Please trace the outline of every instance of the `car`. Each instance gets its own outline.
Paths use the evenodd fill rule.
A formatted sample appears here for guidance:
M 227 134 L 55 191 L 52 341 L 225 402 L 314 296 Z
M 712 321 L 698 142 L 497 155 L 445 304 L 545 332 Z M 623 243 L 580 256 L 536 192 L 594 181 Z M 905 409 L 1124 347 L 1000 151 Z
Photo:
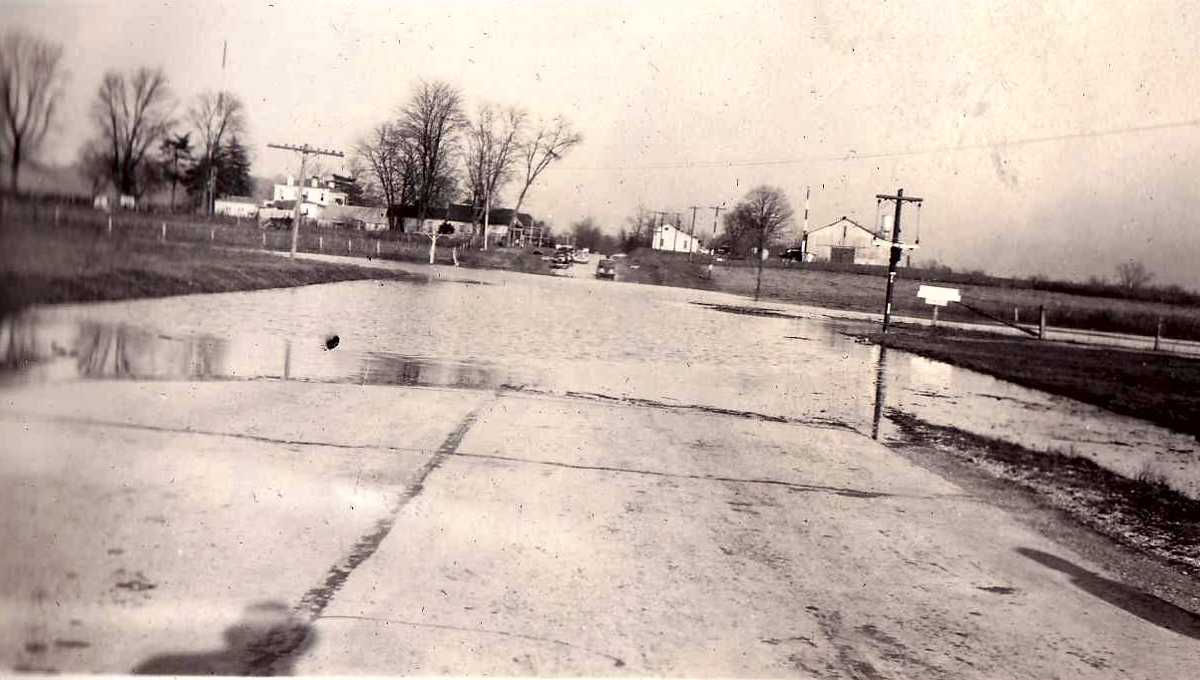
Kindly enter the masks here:
M 616 262 L 611 259 L 603 259 L 599 261 L 595 275 L 598 278 L 615 280 L 616 276 Z
M 788 248 L 780 255 L 780 259 L 794 261 L 803 261 L 804 257 L 804 252 L 802 248 L 796 247 Z

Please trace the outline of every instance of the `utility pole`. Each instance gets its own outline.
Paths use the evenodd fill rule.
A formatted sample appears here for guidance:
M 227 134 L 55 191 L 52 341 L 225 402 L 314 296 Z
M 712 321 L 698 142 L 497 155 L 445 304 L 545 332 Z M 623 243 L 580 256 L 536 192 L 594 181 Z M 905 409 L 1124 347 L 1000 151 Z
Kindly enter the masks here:
M 710 206 L 710 208 L 714 210 L 714 214 L 713 229 L 712 236 L 715 238 L 717 231 L 719 211 L 720 212 L 724 210 L 723 206 Z
M 298 233 L 301 216 L 301 210 L 304 196 L 305 180 L 304 176 L 307 157 L 311 155 L 323 155 L 341 158 L 345 155 L 339 151 L 310 147 L 307 143 L 299 146 L 283 144 L 268 144 L 269 148 L 299 152 L 301 159 L 299 181 L 296 202 L 294 208 L 290 254 L 293 259 L 297 253 Z
M 697 210 L 701 208 L 700 206 L 691 206 L 692 214 L 692 218 L 689 233 L 689 262 L 692 261 L 694 252 L 696 250 L 695 235 L 695 226 Z
M 801 244 L 801 264 L 807 261 L 807 242 L 809 222 L 809 211 L 811 186 L 806 186 L 806 193 L 804 210 L 802 235 Z
M 895 212 L 889 259 L 888 276 L 882 331 L 885 335 L 889 328 L 894 288 L 894 284 L 897 273 L 896 269 L 902 253 L 903 245 L 900 241 L 901 227 L 901 217 L 902 207 L 905 202 L 921 203 L 924 199 L 913 197 L 905 197 L 901 187 L 894 196 L 880 194 L 875 197 L 880 200 L 889 200 L 895 202 Z

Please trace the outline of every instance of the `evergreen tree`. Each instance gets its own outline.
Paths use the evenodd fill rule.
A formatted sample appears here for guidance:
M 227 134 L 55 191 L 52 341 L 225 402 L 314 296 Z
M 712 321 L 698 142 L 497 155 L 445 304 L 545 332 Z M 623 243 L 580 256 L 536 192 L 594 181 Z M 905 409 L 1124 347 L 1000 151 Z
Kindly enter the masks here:
M 216 171 L 216 186 L 215 197 L 252 195 L 254 187 L 250 172 L 251 166 L 248 151 L 236 136 L 218 149 L 213 160 Z M 203 200 L 210 170 L 208 159 L 202 156 L 189 168 L 184 178 L 184 182 L 193 201 L 193 205 L 199 206 Z

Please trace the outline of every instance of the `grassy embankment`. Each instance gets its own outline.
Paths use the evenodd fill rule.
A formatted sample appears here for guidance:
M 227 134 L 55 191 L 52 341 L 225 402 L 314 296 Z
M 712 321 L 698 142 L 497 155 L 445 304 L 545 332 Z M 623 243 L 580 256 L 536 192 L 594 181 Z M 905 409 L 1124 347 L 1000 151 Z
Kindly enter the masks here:
M 1040 306 L 1046 308 L 1049 326 L 1153 336 L 1159 319 L 1163 321 L 1164 338 L 1200 340 L 1200 304 L 1184 304 L 1080 294 L 1086 289 L 1079 285 L 1080 292 L 1047 289 L 942 281 L 937 272 L 901 270 L 896 284 L 893 309 L 896 314 L 929 318 L 931 308 L 916 296 L 922 283 L 959 288 L 964 302 L 1000 318 L 1013 320 L 1014 308 L 1021 323 L 1036 325 Z M 835 309 L 880 313 L 887 279 L 878 268 L 852 267 L 845 271 L 821 267 L 770 265 L 763 269 L 761 298 Z M 637 250 L 623 263 L 618 273 L 620 280 L 716 290 L 747 296 L 755 294 L 756 268 L 746 261 L 714 263 L 710 276 L 707 259 L 697 256 L 689 263 L 686 255 Z M 952 305 L 941 310 L 942 320 L 994 323 L 962 306 Z M 1178 299 L 1190 301 L 1193 296 L 1184 294 Z M 1096 293 L 1107 293 L 1109 289 L 1096 289 Z
M 202 244 L 159 243 L 153 240 L 123 236 L 107 237 L 91 229 L 62 226 L 52 231 L 23 224 L 0 225 L 0 314 L 16 311 L 30 304 L 107 300 L 284 287 L 362 279 L 412 279 L 411 274 L 347 265 L 289 259 L 266 253 L 244 252 Z
M 1071 398 L 1162 425 L 1173 430 L 1200 437 L 1200 360 L 1177 355 L 1077 345 L 946 329 L 918 328 L 899 326 L 885 336 L 873 332 L 865 337 L 889 347 L 900 349 L 994 376 L 1020 385 Z
M 290 232 L 262 229 L 244 221 L 116 212 L 110 232 L 107 214 L 80 207 L 55 207 L 11 204 L 0 218 L 0 314 L 32 304 L 105 300 L 282 287 L 360 279 L 412 279 L 412 274 L 350 265 L 294 260 L 255 250 L 284 251 L 290 247 Z M 310 228 L 303 230 L 298 244 L 300 251 L 362 256 L 427 265 L 430 245 L 423 237 L 380 237 L 350 230 Z M 538 257 L 518 250 L 459 250 L 458 260 L 464 266 L 544 273 L 549 267 Z M 452 263 L 451 247 L 439 242 L 437 263 Z M 166 239 L 161 238 L 166 223 Z

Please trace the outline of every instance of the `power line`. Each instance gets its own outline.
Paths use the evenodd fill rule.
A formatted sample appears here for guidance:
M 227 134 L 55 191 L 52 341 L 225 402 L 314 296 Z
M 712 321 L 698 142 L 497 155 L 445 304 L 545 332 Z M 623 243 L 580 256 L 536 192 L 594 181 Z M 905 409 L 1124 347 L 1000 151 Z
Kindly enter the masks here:
M 852 150 L 844 154 L 817 155 L 791 158 L 755 160 L 717 161 L 689 161 L 621 166 L 564 166 L 559 169 L 574 171 L 605 171 L 749 167 L 790 165 L 819 162 L 844 162 L 913 156 L 976 150 L 997 149 L 1079 139 L 1087 139 L 1152 131 L 1200 126 L 1200 118 L 1187 120 L 1153 124 L 1030 137 L 994 142 L 937 146 L 918 149 L 862 153 Z

